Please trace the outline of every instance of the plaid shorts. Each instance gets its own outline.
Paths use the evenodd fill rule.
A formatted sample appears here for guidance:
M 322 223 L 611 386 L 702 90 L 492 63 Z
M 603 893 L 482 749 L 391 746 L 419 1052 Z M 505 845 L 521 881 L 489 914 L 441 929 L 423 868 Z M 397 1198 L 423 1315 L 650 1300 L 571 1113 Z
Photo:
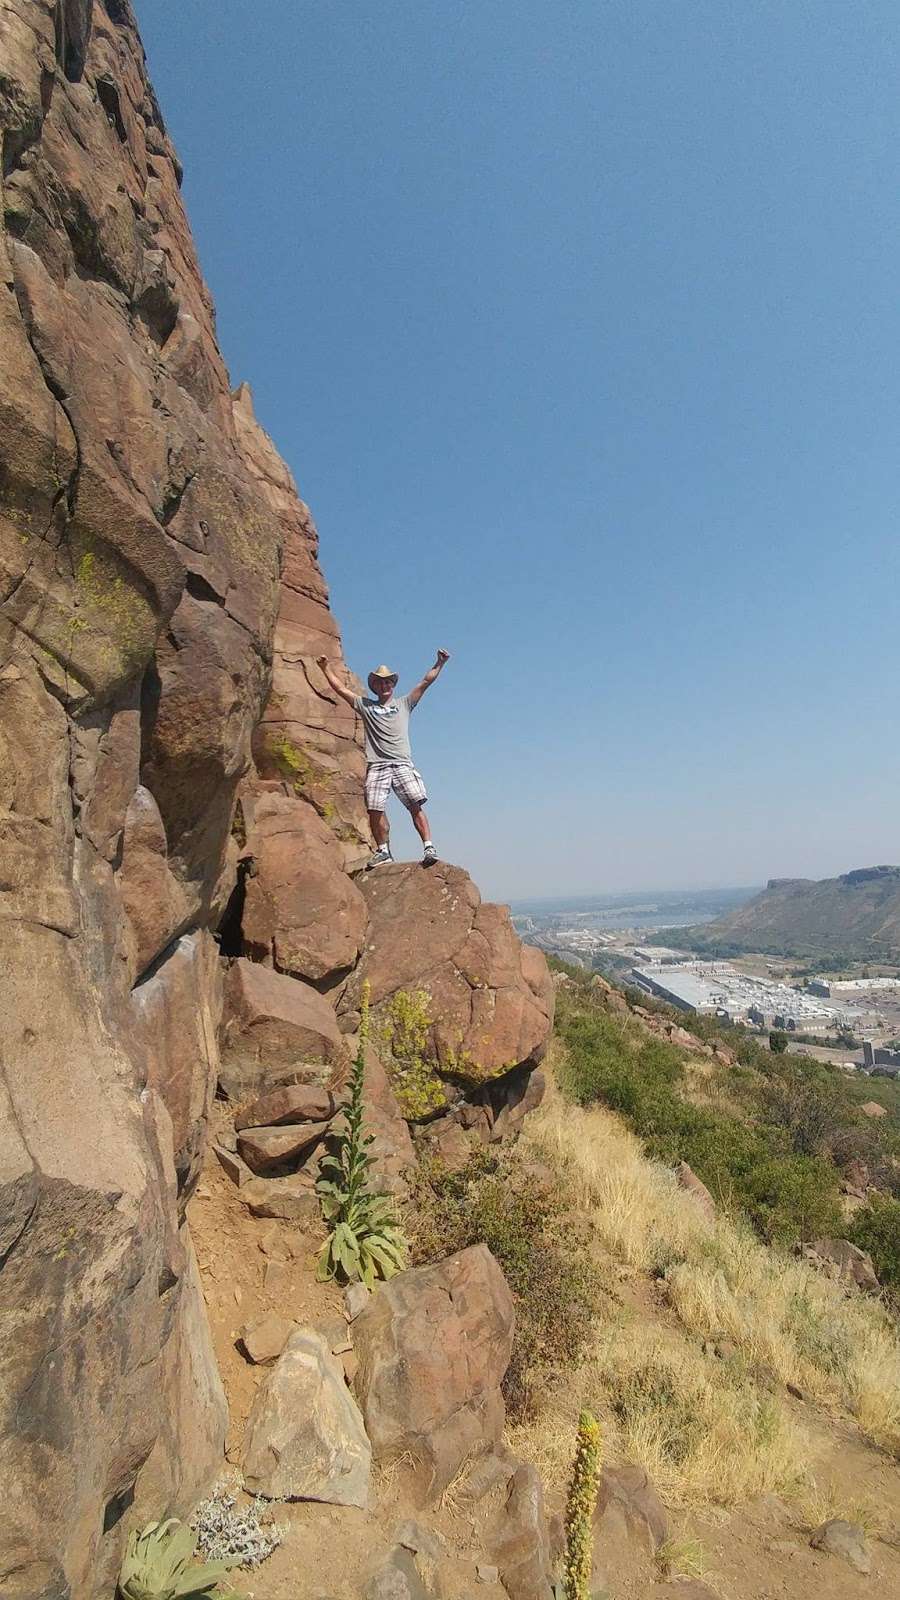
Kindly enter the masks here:
M 365 798 L 367 809 L 374 811 L 384 811 L 391 788 L 407 808 L 411 810 L 428 800 L 422 775 L 408 762 L 374 762 L 367 766 L 365 785 Z

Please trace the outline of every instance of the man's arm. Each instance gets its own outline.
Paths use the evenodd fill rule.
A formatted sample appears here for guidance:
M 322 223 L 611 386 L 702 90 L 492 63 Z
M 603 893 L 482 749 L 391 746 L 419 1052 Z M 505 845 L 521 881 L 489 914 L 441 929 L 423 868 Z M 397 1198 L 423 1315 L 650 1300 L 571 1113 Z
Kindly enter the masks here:
M 410 691 L 408 698 L 410 709 L 416 706 L 424 693 L 439 676 L 449 658 L 449 654 L 446 650 L 438 649 L 435 663 L 418 684 Z
M 327 656 L 317 657 L 317 663 L 332 690 L 350 706 L 354 706 L 357 696 L 353 690 L 347 687 L 340 682 L 331 668 Z

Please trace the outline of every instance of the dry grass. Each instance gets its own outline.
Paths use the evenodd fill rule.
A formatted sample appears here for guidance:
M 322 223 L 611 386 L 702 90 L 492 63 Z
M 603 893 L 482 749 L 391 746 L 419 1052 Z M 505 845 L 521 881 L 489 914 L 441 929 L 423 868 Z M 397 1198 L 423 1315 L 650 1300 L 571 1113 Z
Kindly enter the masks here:
M 548 1483 L 562 1485 L 568 1466 L 568 1441 L 580 1406 L 591 1404 L 601 1413 L 614 1455 L 644 1465 L 666 1503 L 692 1509 L 710 1504 L 729 1505 L 765 1491 L 794 1494 L 803 1484 L 812 1454 L 809 1440 L 758 1385 L 741 1372 L 726 1373 L 721 1363 L 706 1355 L 680 1332 L 668 1333 L 632 1316 L 600 1331 L 593 1357 L 571 1376 L 552 1404 L 511 1434 L 512 1448 L 537 1464 Z
M 766 1390 L 772 1376 L 796 1384 L 822 1405 L 849 1410 L 869 1439 L 900 1456 L 900 1343 L 895 1326 L 880 1304 L 846 1292 L 802 1261 L 762 1245 L 749 1231 L 723 1216 L 710 1224 L 692 1197 L 678 1187 L 670 1171 L 645 1157 L 640 1141 L 603 1108 L 578 1109 L 552 1090 L 544 1106 L 527 1121 L 521 1153 L 547 1161 L 559 1174 L 574 1208 L 586 1219 L 598 1243 L 621 1262 L 665 1278 L 666 1293 L 684 1331 L 654 1332 L 638 1322 L 600 1329 L 592 1355 L 560 1400 L 567 1414 L 604 1396 L 621 1452 L 644 1464 L 665 1497 L 675 1504 L 732 1503 L 764 1490 L 797 1491 L 809 1477 L 812 1444 Z M 557 1482 L 565 1475 L 555 1440 L 566 1432 L 559 1404 L 552 1419 L 546 1412 L 517 1433 L 517 1444 Z M 710 1336 L 729 1339 L 739 1354 L 725 1363 L 703 1354 L 697 1339 Z

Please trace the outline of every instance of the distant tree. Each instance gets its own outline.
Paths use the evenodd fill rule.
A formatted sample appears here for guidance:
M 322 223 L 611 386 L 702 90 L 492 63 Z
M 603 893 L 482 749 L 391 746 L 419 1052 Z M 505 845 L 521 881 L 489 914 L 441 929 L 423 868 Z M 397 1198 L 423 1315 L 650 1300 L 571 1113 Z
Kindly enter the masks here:
M 779 1029 L 772 1029 L 769 1034 L 769 1047 L 771 1052 L 775 1054 L 782 1054 L 786 1052 L 788 1043 L 788 1036 L 786 1031 Z

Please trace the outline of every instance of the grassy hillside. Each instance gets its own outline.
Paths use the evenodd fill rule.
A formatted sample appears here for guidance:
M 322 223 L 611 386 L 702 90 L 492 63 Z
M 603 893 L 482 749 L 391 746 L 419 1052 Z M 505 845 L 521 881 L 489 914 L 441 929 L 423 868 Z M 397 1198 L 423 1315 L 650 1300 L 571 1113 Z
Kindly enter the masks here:
M 694 927 L 668 930 L 674 944 L 700 952 L 721 955 L 755 952 L 774 955 L 827 956 L 837 961 L 900 961 L 900 866 L 857 869 L 832 880 L 772 880 L 761 894 L 713 922 Z
M 825 1068 L 772 1056 L 735 1028 L 718 1035 L 707 1019 L 696 1019 L 699 1049 L 719 1045 L 719 1056 L 678 1049 L 623 1006 L 623 997 L 570 967 L 561 985 L 545 1103 L 528 1118 L 518 1145 L 477 1150 L 463 1170 L 424 1169 L 407 1218 L 419 1261 L 483 1238 L 502 1263 L 517 1301 L 516 1347 L 506 1388 L 514 1449 L 538 1465 L 551 1489 L 565 1482 L 572 1428 L 582 1405 L 598 1411 L 613 1456 L 641 1463 L 673 1507 L 734 1506 L 768 1490 L 800 1500 L 814 1493 L 822 1432 L 836 1416 L 892 1456 L 900 1458 L 900 1329 L 889 1302 L 834 1282 L 790 1248 L 822 1230 L 848 1233 L 840 1212 L 842 1163 L 864 1148 L 872 1169 L 900 1184 L 900 1126 L 892 1117 L 873 1130 Z M 885 1260 L 896 1247 L 900 1204 L 887 1187 L 877 1198 L 885 1213 L 864 1205 L 873 1234 L 884 1221 Z M 717 1200 L 713 1217 L 678 1183 L 672 1163 L 687 1157 Z

